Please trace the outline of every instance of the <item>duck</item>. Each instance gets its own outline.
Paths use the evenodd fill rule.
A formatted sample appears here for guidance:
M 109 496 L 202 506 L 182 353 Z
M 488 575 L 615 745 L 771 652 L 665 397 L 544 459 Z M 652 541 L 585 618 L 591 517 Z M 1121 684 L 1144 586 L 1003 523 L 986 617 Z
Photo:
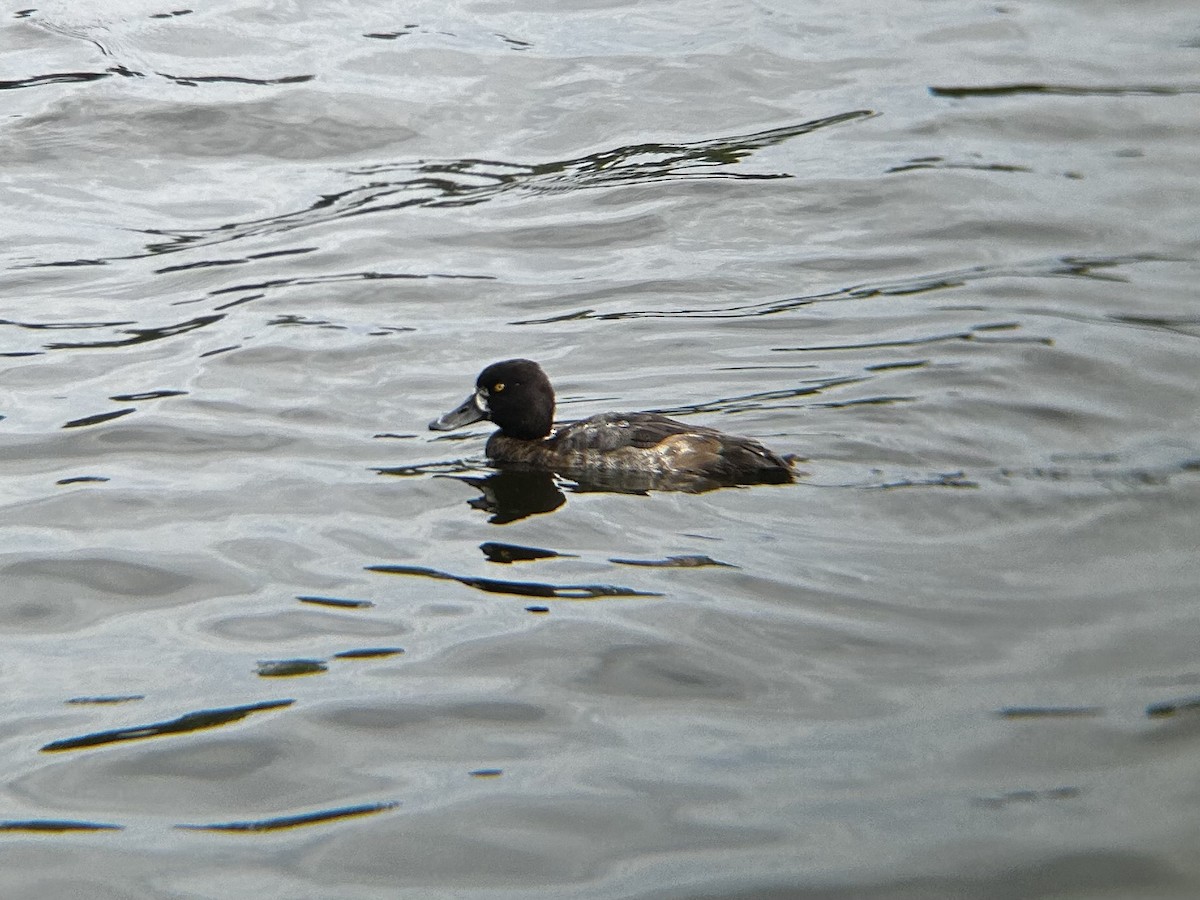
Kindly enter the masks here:
M 791 457 L 781 456 L 751 438 L 727 434 L 716 429 L 682 423 L 661 414 L 647 412 L 599 414 L 554 428 L 555 392 L 548 376 L 536 361 L 520 358 L 494 362 L 478 375 L 474 390 L 460 405 L 429 423 L 430 431 L 451 431 L 487 419 L 499 428 L 487 441 L 485 452 L 492 463 L 594 478 L 631 476 L 659 477 L 695 486 L 791 483 L 794 479 Z

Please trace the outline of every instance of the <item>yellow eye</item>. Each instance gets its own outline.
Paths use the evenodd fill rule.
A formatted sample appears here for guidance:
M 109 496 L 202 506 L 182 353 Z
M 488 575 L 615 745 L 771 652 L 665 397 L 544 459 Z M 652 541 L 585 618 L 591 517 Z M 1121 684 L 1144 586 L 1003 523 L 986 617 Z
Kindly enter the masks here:
M 504 383 L 498 382 L 493 385 L 492 390 L 495 394 L 503 391 L 506 386 Z

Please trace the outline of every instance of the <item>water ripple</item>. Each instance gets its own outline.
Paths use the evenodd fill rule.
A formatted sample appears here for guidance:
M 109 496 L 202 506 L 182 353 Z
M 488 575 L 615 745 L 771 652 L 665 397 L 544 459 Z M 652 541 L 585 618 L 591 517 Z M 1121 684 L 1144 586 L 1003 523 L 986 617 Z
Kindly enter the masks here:
M 512 194 L 541 195 L 673 180 L 788 178 L 790 173 L 765 174 L 729 171 L 754 152 L 821 129 L 874 117 L 874 111 L 860 109 L 776 128 L 687 143 L 650 142 L 621 146 L 569 159 L 540 163 L 522 163 L 472 158 L 437 161 L 422 160 L 379 164 L 342 170 L 344 175 L 369 179 L 368 183 L 323 195 L 305 208 L 263 218 L 227 223 L 217 227 L 191 230 L 143 229 L 143 233 L 159 238 L 146 245 L 144 253 L 112 259 L 139 258 L 275 234 L 341 219 L 405 208 L 469 206 L 490 201 Z M 42 266 L 101 264 L 106 260 L 74 260 L 34 264 Z
M 373 815 L 394 809 L 399 806 L 399 802 L 389 801 L 377 803 L 331 809 L 299 815 L 277 817 L 258 820 L 211 824 L 181 824 L 174 827 L 184 830 L 251 833 L 268 832 L 321 824 L 342 819 Z
M 1174 96 L 1200 93 L 1200 85 L 1156 85 L 1152 84 L 1110 85 L 1079 85 L 1036 83 L 1031 82 L 975 86 L 930 86 L 928 90 L 933 96 L 954 98 L 1008 96 L 1026 94 L 1073 96 L 1101 96 L 1105 97 L 1138 96 Z
M 520 582 L 451 574 L 427 567 L 396 565 L 374 565 L 365 567 L 367 571 L 385 574 L 408 575 L 443 580 L 452 580 L 485 592 L 562 599 L 593 599 L 601 597 L 656 597 L 662 594 L 612 585 L 592 584 L 558 585 L 534 582 Z
M 1111 273 L 1105 270 L 1145 263 L 1170 261 L 1155 254 L 1128 254 L 1124 255 L 1080 257 L 1067 255 L 1018 263 L 1004 263 L 914 275 L 907 278 L 865 283 L 781 299 L 720 307 L 688 307 L 676 309 L 634 309 L 601 312 L 591 309 L 509 322 L 513 325 L 539 325 L 577 321 L 652 318 L 686 318 L 719 319 L 746 318 L 777 314 L 822 303 L 870 299 L 881 297 L 914 295 L 964 286 L 970 283 L 1001 278 L 1086 278 L 1100 280 L 1126 280 L 1118 273 Z
M 115 743 L 190 732 L 213 728 L 231 724 L 258 712 L 290 706 L 294 700 L 278 700 L 227 708 L 203 710 L 185 714 L 174 719 L 143 725 L 110 730 L 50 742 L 41 748 L 42 752 L 50 753 L 82 749 Z
M 50 833 L 61 834 L 65 833 L 111 831 L 122 830 L 125 826 L 109 823 L 100 823 L 83 821 L 65 820 L 35 819 L 37 820 L 12 821 L 8 820 L 0 821 L 0 832 L 17 832 L 46 834 Z
M 65 72 L 34 76 L 26 78 L 0 81 L 0 90 L 10 90 L 42 86 L 44 85 L 94 81 L 110 77 L 114 72 Z

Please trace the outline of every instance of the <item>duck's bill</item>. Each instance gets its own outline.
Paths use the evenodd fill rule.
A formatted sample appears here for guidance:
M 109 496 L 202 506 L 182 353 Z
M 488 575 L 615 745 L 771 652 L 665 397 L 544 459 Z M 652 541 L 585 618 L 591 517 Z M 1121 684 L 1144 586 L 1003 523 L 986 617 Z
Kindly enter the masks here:
M 480 394 L 476 392 L 467 398 L 463 403 L 453 410 L 430 422 L 428 426 L 430 430 L 439 431 L 450 431 L 488 418 L 489 412 L 483 404 Z

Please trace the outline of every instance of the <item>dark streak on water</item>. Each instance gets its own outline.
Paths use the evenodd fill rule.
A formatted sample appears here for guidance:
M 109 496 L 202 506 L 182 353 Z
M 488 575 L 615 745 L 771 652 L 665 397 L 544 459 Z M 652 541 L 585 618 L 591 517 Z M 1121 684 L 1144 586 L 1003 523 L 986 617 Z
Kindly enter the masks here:
M 296 599 L 304 603 L 327 606 L 336 608 L 353 609 L 364 609 L 373 607 L 375 605 L 372 601 L 340 598 L 313 596 L 298 596 Z
M 237 722 L 254 713 L 287 707 L 296 701 L 290 700 L 280 700 L 229 708 L 204 710 L 185 714 L 174 719 L 143 725 L 98 732 L 51 742 L 41 748 L 41 752 L 52 753 L 83 749 L 116 743 L 191 732 L 219 727 Z
M 117 831 L 122 830 L 124 826 L 114 824 L 66 820 L 49 820 L 39 819 L 22 821 L 10 820 L 0 820 L 0 832 L 17 832 L 51 834 L 62 834 L 80 832 L 90 832 Z
M 399 806 L 399 802 L 382 802 L 371 804 L 326 810 L 306 814 L 249 821 L 209 824 L 181 824 L 174 827 L 184 830 L 241 833 L 258 833 L 292 829 L 325 824 L 339 820 L 372 815 L 392 810 Z
M 1188 85 L 1114 85 L 1106 86 L 1029 83 L 1017 83 L 985 86 L 930 87 L 928 91 L 935 96 L 956 98 L 1005 96 L 1031 94 L 1073 96 L 1135 96 L 1140 95 L 1175 96 L 1200 93 L 1200 84 Z
M 394 565 L 374 565 L 365 567 L 367 571 L 381 574 L 414 576 L 442 580 L 452 580 L 485 592 L 562 599 L 595 599 L 605 597 L 658 597 L 662 594 L 639 590 L 632 588 L 602 584 L 553 584 L 533 582 L 521 582 L 452 574 L 425 567 Z

